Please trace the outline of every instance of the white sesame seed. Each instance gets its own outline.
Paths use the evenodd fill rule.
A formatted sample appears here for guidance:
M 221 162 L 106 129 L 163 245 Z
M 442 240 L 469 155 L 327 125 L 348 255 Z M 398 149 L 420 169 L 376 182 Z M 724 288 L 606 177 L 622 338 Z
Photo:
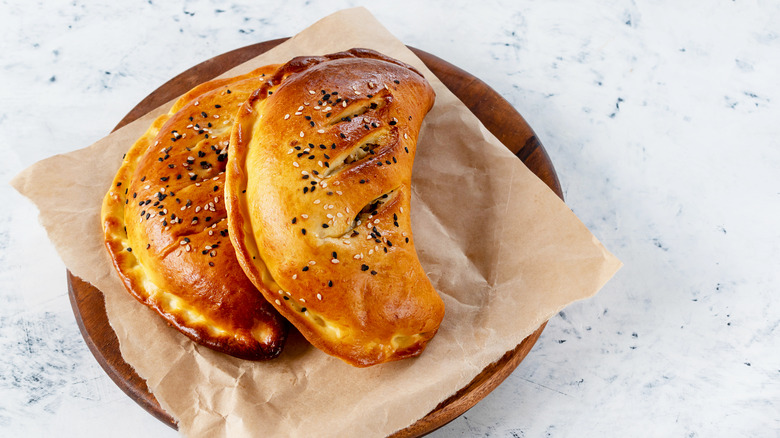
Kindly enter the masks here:
M 320 160 L 318 160 L 318 165 L 321 167 L 323 167 L 323 162 Z
M 187 252 L 191 251 L 191 247 L 188 243 L 185 248 Z
M 304 137 L 304 132 L 302 131 L 300 131 L 299 135 L 300 137 Z
M 194 106 L 198 106 L 199 105 L 199 101 L 195 101 L 194 104 Z
M 340 181 L 335 181 L 333 184 L 336 186 L 340 185 Z
M 216 255 L 216 251 L 213 250 L 209 253 L 211 257 L 217 256 Z
M 337 196 L 338 195 L 342 195 L 343 193 L 340 191 L 336 191 Z
M 316 261 L 312 260 L 307 263 L 310 265 L 315 265 L 316 263 Z
M 213 231 L 211 230 L 208 231 L 209 236 L 212 236 L 213 235 Z
M 322 297 L 320 293 L 316 293 L 318 294 L 316 295 L 318 300 L 322 300 Z
M 374 222 L 374 224 L 378 224 L 380 221 L 379 219 L 375 219 Z
M 297 274 L 293 274 L 292 278 L 293 280 L 297 279 Z
M 303 219 L 307 219 L 308 217 L 308 215 L 306 214 L 301 214 L 301 216 Z
M 281 305 L 281 303 L 279 299 L 276 299 L 275 302 L 277 305 Z
M 221 116 L 215 114 L 214 116 L 213 114 L 213 118 L 217 119 Z
M 335 217 L 331 214 L 327 214 L 326 217 L 330 219 L 332 219 Z
M 299 301 L 305 303 L 305 299 L 303 298 L 299 298 Z
M 213 248 L 209 245 L 208 245 L 203 248 L 206 250 L 210 250 Z
M 359 260 L 361 258 L 361 254 L 355 254 L 353 257 L 354 259 Z
M 338 212 L 336 216 L 340 218 L 343 217 L 342 213 Z
M 145 188 L 146 190 L 150 189 L 150 184 L 149 186 L 148 184 L 144 186 L 144 190 Z
M 342 101 L 342 106 L 345 107 L 347 106 L 347 102 L 346 101 Z
M 279 295 L 283 295 L 284 292 L 282 290 L 278 290 Z
M 313 95 L 317 93 L 313 90 L 309 90 L 309 93 Z
M 317 199 L 312 202 L 315 204 L 319 204 L 321 201 L 318 199 Z
M 404 212 L 404 208 L 402 207 L 400 207 L 400 212 L 403 213 Z
M 187 242 L 183 240 L 180 242 L 180 246 L 181 244 L 182 246 L 187 244 Z
M 318 110 L 322 108 L 318 105 L 317 105 L 312 108 L 316 110 Z
M 301 111 L 297 111 L 299 112 L 295 112 L 294 115 L 298 116 L 303 114 L 302 113 Z
M 332 107 L 328 106 L 322 110 L 324 111 L 322 112 L 327 112 L 332 110 Z
M 408 139 L 408 137 L 407 133 L 404 133 L 404 139 Z
M 195 209 L 195 213 L 197 213 L 201 211 L 201 207 L 199 206 L 198 205 Z
M 289 119 L 290 115 L 291 114 L 285 114 L 284 119 L 285 120 Z
M 335 259 L 331 259 L 331 263 L 336 264 L 340 263 L 339 262 L 339 260 L 334 258 Z
M 319 129 L 317 132 L 321 134 L 325 133 L 325 130 L 323 129 Z
M 183 206 L 179 209 L 182 211 L 184 211 L 186 208 L 186 206 Z
M 326 188 L 327 186 L 327 182 L 323 181 L 321 183 L 321 187 Z
M 219 198 L 218 196 L 214 198 L 214 203 L 218 203 L 219 202 Z
M 194 225 L 198 223 L 198 220 L 197 219 L 193 219 L 191 223 L 191 225 Z
M 373 254 L 374 250 L 372 249 L 370 250 L 369 250 L 368 254 L 371 255 Z
M 299 167 L 299 164 L 296 162 L 294 162 L 292 163 L 294 167 Z

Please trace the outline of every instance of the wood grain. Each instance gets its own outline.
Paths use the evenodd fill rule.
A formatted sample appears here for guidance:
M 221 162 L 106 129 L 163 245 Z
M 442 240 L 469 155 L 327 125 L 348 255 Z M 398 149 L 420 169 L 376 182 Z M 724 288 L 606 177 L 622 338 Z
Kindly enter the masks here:
M 529 125 L 511 105 L 481 80 L 439 58 L 418 49 L 410 48 L 436 75 L 481 121 L 499 140 L 521 160 L 563 200 L 562 191 L 554 168 L 546 152 Z M 175 420 L 162 409 L 144 382 L 123 359 L 119 351 L 118 340 L 107 319 L 102 292 L 68 272 L 68 285 L 71 304 L 81 332 L 90 350 L 111 379 L 130 397 L 151 414 L 175 429 Z M 500 359 L 487 367 L 466 386 L 441 403 L 430 413 L 411 426 L 393 434 L 393 438 L 408 438 L 422 436 L 442 426 L 471 408 L 508 377 L 530 351 L 545 327 L 545 323 Z M 193 67 L 165 83 L 139 103 L 120 121 L 115 130 L 133 121 L 155 108 L 177 97 L 198 84 L 211 79 L 232 68 L 284 42 L 286 38 L 259 43 L 238 49 L 215 57 Z

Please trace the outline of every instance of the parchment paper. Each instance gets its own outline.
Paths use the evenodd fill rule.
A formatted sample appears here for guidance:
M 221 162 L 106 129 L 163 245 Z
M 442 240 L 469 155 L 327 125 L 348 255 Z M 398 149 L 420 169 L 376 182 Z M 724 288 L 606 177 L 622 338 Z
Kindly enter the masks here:
M 38 162 L 17 176 L 12 184 L 40 207 L 40 220 L 70 271 L 103 291 L 109 320 L 117 334 L 124 359 L 143 377 L 163 407 L 178 420 L 181 433 L 192 437 L 320 436 L 353 437 L 383 436 L 410 425 L 469 382 L 487 365 L 495 361 L 569 303 L 594 295 L 621 265 L 593 236 L 559 198 L 488 132 L 471 112 L 401 42 L 392 36 L 366 9 L 358 8 L 342 11 L 322 19 L 287 42 L 223 75 L 232 76 L 269 63 L 282 63 L 295 56 L 325 54 L 357 47 L 372 48 L 413 65 L 425 74 L 438 95 L 435 106 L 425 120 L 414 165 L 412 215 L 416 247 L 427 274 L 445 301 L 446 313 L 441 329 L 421 357 L 364 369 L 356 369 L 311 347 L 300 335 L 293 335 L 280 359 L 261 363 L 238 360 L 199 346 L 166 325 L 157 315 L 133 299 L 123 288 L 105 251 L 99 219 L 101 202 L 126 151 L 168 104 L 84 149 Z

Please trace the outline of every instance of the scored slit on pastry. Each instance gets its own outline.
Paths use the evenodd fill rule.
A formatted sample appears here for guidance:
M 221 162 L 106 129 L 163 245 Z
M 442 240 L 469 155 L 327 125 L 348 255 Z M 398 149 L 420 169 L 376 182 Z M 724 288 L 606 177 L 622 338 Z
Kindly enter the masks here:
M 370 50 L 354 49 L 332 55 L 296 58 L 281 67 L 239 110 L 232 133 L 226 184 L 226 195 L 230 232 L 240 262 L 250 278 L 285 317 L 316 347 L 353 365 L 366 366 L 419 355 L 436 332 L 444 315 L 444 306 L 419 263 L 412 238 L 410 217 L 411 171 L 421 121 L 433 104 L 434 94 L 428 82 L 412 67 Z
M 274 358 L 281 352 L 288 330 L 286 322 L 243 273 L 228 235 L 223 185 L 233 119 L 237 109 L 279 66 L 271 65 L 236 78 L 215 80 L 199 85 L 177 100 L 169 112 L 159 117 L 127 153 L 103 204 L 102 221 L 109 254 L 127 290 L 136 298 L 159 313 L 167 322 L 195 341 L 215 350 L 242 358 L 256 360 Z

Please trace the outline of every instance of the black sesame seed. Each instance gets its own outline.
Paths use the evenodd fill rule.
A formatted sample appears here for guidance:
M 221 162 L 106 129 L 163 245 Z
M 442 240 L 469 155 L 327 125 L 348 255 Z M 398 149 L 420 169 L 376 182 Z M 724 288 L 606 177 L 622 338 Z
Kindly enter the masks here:
M 291 221 L 292 224 L 296 224 L 297 220 L 297 217 L 294 217 Z
M 329 280 L 328 283 L 328 287 L 332 287 L 333 286 L 333 282 Z
M 303 193 L 305 194 L 308 193 L 309 189 L 309 186 L 305 186 L 303 189 Z
M 361 265 L 361 270 L 363 271 L 367 271 L 369 268 L 369 266 L 364 264 Z
M 371 273 L 371 275 L 377 275 L 377 271 L 373 270 L 369 273 Z
M 221 105 L 217 104 L 213 106 L 215 106 L 215 108 L 221 108 Z
M 208 263 L 210 267 L 214 267 L 216 265 L 212 262 L 210 262 Z
M 407 243 L 409 242 L 409 238 L 407 236 L 405 239 L 406 244 Z
M 400 84 L 400 81 L 398 80 L 394 80 L 394 83 L 399 84 Z
M 332 253 L 332 258 L 337 259 L 338 257 L 337 258 L 337 254 L 334 250 Z
M 201 116 L 205 118 L 206 117 L 209 115 L 205 112 L 201 112 Z
M 285 300 L 289 300 L 289 297 L 288 296 L 284 296 L 283 299 Z
M 391 125 L 392 126 L 397 124 L 397 121 L 393 120 L 392 119 L 389 123 L 389 125 Z
M 322 228 L 329 228 L 329 225 L 325 223 L 323 223 L 322 226 Z
M 300 312 L 304 313 L 308 310 L 307 309 L 306 307 L 302 307 L 300 310 Z
M 302 228 L 301 231 L 303 235 L 306 235 L 306 229 L 304 228 Z
M 366 181 L 365 179 L 361 179 L 359 182 L 360 184 L 364 184 Z
M 122 182 L 119 182 L 115 185 L 118 187 L 122 185 Z
M 219 190 L 219 186 L 215 185 L 213 188 L 213 191 L 216 192 Z
M 304 266 L 302 269 L 303 272 L 305 272 L 309 270 L 309 267 L 308 266 Z
M 125 249 L 129 252 L 132 252 L 132 248 L 129 247 Z

